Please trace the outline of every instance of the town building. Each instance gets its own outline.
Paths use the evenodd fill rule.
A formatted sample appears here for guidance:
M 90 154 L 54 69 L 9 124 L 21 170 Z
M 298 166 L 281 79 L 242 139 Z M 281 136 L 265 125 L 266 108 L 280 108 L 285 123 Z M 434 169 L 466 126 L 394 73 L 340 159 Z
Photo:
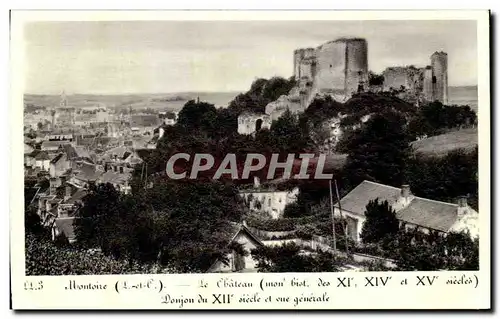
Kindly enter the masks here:
M 208 269 L 207 273 L 217 273 L 240 272 L 257 272 L 257 261 L 254 260 L 251 255 L 251 250 L 264 246 L 261 240 L 249 230 L 245 223 L 240 224 L 242 225 L 231 224 L 231 232 L 229 233 L 231 236 L 228 247 L 234 246 L 235 244 L 240 245 L 245 252 L 246 256 L 236 249 L 232 249 L 231 252 L 226 255 L 225 261 L 220 259 L 216 260 L 212 266 Z
M 417 228 L 424 232 L 436 231 L 443 234 L 454 231 L 458 232 L 463 231 L 468 231 L 472 237 L 479 236 L 479 227 L 478 212 L 467 205 L 467 201 L 465 197 L 461 197 L 457 204 L 450 203 L 418 197 L 412 194 L 409 185 L 404 185 L 400 188 L 385 185 L 365 180 L 340 200 L 340 211 L 338 203 L 334 204 L 335 216 L 345 218 L 347 222 L 347 233 L 354 241 L 360 241 L 363 225 L 366 220 L 365 213 L 366 207 L 370 201 L 378 199 L 379 202 L 387 201 L 390 206 L 396 213 L 396 218 L 407 228 Z
M 163 124 L 168 125 L 174 125 L 177 123 L 178 117 L 178 112 L 171 111 L 167 111 L 165 112 L 159 112 L 159 118 L 163 120 Z
M 299 191 L 300 190 L 296 187 L 290 190 L 279 190 L 275 184 L 269 183 L 265 185 L 261 185 L 258 178 L 254 176 L 254 184 L 252 188 L 244 189 L 240 189 L 239 194 L 245 201 L 251 211 L 254 211 L 268 214 L 271 218 L 276 219 L 283 217 L 283 215 L 286 205 L 296 202 Z

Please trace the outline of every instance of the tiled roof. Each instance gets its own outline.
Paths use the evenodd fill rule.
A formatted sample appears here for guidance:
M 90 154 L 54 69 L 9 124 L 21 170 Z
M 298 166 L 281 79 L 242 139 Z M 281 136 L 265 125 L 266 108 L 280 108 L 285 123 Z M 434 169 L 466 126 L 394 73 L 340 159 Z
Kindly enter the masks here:
M 77 202 L 82 200 L 87 194 L 86 190 L 82 189 L 77 189 L 77 190 L 69 199 L 64 202 L 64 204 L 74 204 Z
M 43 151 L 42 151 L 38 153 L 35 157 L 36 160 L 50 160 L 50 158 L 47 152 Z
M 230 223 L 230 232 L 232 235 L 230 243 L 235 240 L 240 233 L 242 233 L 246 234 L 248 238 L 249 238 L 253 241 L 256 246 L 264 246 L 264 245 L 260 239 L 248 229 L 249 228 L 244 225 L 235 223 Z
M 68 217 L 66 218 L 58 218 L 55 220 L 55 224 L 59 231 L 65 235 L 69 241 L 72 241 L 76 239 L 75 233 L 74 230 L 74 225 L 73 225 L 75 218 L 73 217 Z
M 390 205 L 396 202 L 401 192 L 399 188 L 389 186 L 368 181 L 365 180 L 340 200 L 342 210 L 346 210 L 355 214 L 362 216 L 364 216 L 367 204 L 372 200 L 378 199 L 381 201 L 387 200 Z
M 51 160 L 51 163 L 54 164 L 58 162 L 64 155 L 64 153 L 61 153 L 59 154 Z
M 42 150 L 43 149 L 46 148 L 58 148 L 59 146 L 71 143 L 71 142 L 66 140 L 62 140 L 60 141 L 43 141 L 41 145 Z
M 128 148 L 124 146 L 119 146 L 121 147 L 116 147 L 109 150 L 105 152 L 105 156 L 109 156 L 110 158 L 114 158 L 115 154 L 119 159 L 123 159 L 126 153 L 130 153 Z
M 110 170 L 109 170 L 103 174 L 99 177 L 99 181 L 102 183 L 120 184 L 124 183 L 130 178 L 131 174 L 127 173 L 123 174 L 122 173 L 114 172 Z
M 90 181 L 95 181 L 103 172 L 96 169 L 95 165 L 88 164 L 84 164 L 76 170 L 77 172 L 75 177 L 81 180 Z
M 33 152 L 34 148 L 31 146 L 25 143 L 24 146 L 24 154 L 28 154 Z
M 76 153 L 79 158 L 88 158 L 90 159 L 91 157 L 89 153 L 86 149 L 85 147 L 80 146 L 76 146 L 75 149 Z
M 409 205 L 396 213 L 398 219 L 402 220 L 402 221 L 445 232 L 449 230 L 457 220 L 457 213 L 458 205 L 449 203 L 442 202 L 416 197 L 410 202 Z

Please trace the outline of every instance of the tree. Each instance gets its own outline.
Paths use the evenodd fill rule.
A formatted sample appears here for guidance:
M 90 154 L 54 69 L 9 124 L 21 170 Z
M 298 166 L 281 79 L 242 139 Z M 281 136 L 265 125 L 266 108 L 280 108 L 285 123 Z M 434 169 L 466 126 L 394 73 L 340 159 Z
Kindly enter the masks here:
M 400 186 L 403 182 L 405 166 L 407 160 L 410 154 L 409 137 L 404 128 L 405 120 L 399 113 L 391 112 L 378 114 L 369 119 L 361 129 L 353 135 L 351 140 L 346 147 L 349 151 L 346 166 L 346 174 L 349 178 L 347 181 L 352 188 L 364 180 L 369 180 L 395 186 Z
M 396 234 L 399 230 L 399 221 L 397 220 L 395 211 L 390 207 L 387 201 L 381 202 L 380 204 L 377 199 L 370 201 L 366 207 L 365 215 L 366 219 L 363 225 L 361 236 L 363 243 L 374 243 L 379 241 L 384 237 Z
M 397 248 L 393 257 L 396 261 L 399 270 L 411 271 L 415 270 L 422 271 L 451 270 L 479 270 L 479 238 L 471 239 L 468 233 L 462 232 L 458 233 L 452 232 L 445 234 L 430 233 L 426 234 L 417 229 L 410 230 L 401 230 L 396 237 Z
M 198 103 L 193 100 L 186 103 L 179 113 L 177 124 L 189 130 L 198 130 L 204 132 L 211 132 L 216 128 L 217 111 L 214 105 L 209 103 L 201 102 Z
M 412 191 L 415 195 L 436 200 L 447 201 L 455 201 L 457 197 L 461 196 L 468 195 L 468 202 L 473 208 L 477 209 L 478 205 L 478 182 L 477 178 L 478 166 L 478 151 L 477 147 L 474 151 L 456 150 L 449 153 L 443 157 L 413 157 L 408 160 L 405 174 L 406 180 L 412 187 Z
M 275 146 L 280 152 L 288 154 L 289 153 L 296 153 L 303 152 L 309 148 L 310 148 L 310 139 L 307 130 L 299 125 L 299 121 L 297 117 L 288 110 L 287 110 L 275 121 L 273 121 L 270 131 L 274 139 Z
M 432 136 L 444 133 L 448 130 L 472 126 L 477 124 L 477 117 L 470 107 L 471 106 L 443 105 L 439 100 L 422 106 L 410 122 L 408 128 L 410 134 L 415 137 L 423 135 Z
M 82 247 L 93 248 L 101 246 L 103 242 L 109 234 L 103 229 L 107 220 L 118 214 L 119 206 L 119 192 L 115 189 L 113 185 L 109 184 L 91 185 L 87 194 L 83 199 L 83 206 L 77 210 L 76 217 L 74 225 L 76 238 L 78 242 Z
M 371 71 L 369 73 L 369 85 L 372 86 L 376 86 L 383 85 L 384 81 L 384 76 L 382 75 L 377 74 Z
M 243 210 L 236 189 L 231 186 L 215 181 L 187 180 L 183 181 L 165 180 L 160 176 L 151 180 L 155 186 L 151 188 L 136 188 L 131 195 L 120 195 L 109 185 L 101 185 L 93 188 L 84 200 L 84 206 L 80 209 L 75 231 L 81 248 L 98 247 L 106 254 L 122 260 L 127 260 L 131 262 L 156 263 L 172 268 L 179 272 L 196 272 L 205 271 L 216 259 L 224 257 L 228 251 L 228 245 L 233 233 L 232 223 L 239 222 Z
M 331 272 L 338 271 L 343 262 L 335 258 L 330 253 L 324 252 L 304 252 L 299 246 L 294 243 L 289 243 L 278 247 L 262 246 L 252 250 L 251 253 L 253 259 L 257 261 L 257 267 L 259 272 Z
M 295 85 L 295 80 L 292 76 L 289 80 L 279 77 L 274 77 L 270 79 L 259 78 L 254 81 L 248 91 L 237 96 L 229 104 L 229 109 L 235 111 L 237 116 L 242 112 L 247 111 L 255 113 L 263 113 L 267 104 L 276 100 L 282 95 L 287 95 Z
M 38 214 L 36 213 L 36 209 L 32 204 L 25 209 L 25 232 L 37 235 L 46 235 L 48 236 L 47 230 L 42 226 L 42 221 Z

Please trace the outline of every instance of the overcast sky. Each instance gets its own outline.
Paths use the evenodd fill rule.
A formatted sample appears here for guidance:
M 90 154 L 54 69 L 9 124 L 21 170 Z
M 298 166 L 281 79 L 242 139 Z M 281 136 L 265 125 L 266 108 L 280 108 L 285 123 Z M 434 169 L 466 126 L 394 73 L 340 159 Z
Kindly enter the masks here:
M 477 34 L 475 21 L 244 21 L 220 21 L 130 21 L 126 22 L 39 22 L 27 24 L 25 30 L 27 68 L 26 93 L 58 94 L 64 89 L 68 94 L 79 93 L 111 94 L 116 93 L 159 93 L 193 91 L 246 91 L 255 77 L 288 76 L 293 75 L 293 50 L 302 47 L 315 47 L 340 37 L 363 37 L 367 39 L 369 69 L 379 73 L 388 66 L 411 64 L 421 66 L 429 64 L 430 55 L 436 50 L 448 52 L 449 85 L 477 85 Z

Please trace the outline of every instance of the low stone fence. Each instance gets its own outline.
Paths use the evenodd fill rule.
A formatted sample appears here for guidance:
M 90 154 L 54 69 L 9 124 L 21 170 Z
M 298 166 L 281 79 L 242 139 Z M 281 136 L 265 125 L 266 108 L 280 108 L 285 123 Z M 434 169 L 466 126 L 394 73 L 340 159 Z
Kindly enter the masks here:
M 264 245 L 273 247 L 280 246 L 284 244 L 293 243 L 303 247 L 307 247 L 313 250 L 317 250 L 318 249 L 327 252 L 334 253 L 333 248 L 329 244 L 328 239 L 318 236 L 313 236 L 312 240 L 306 240 L 298 238 L 287 239 L 267 240 L 263 240 Z M 359 262 L 381 262 L 385 267 L 390 268 L 395 268 L 396 266 L 394 261 L 389 259 L 355 252 L 348 255 L 344 251 L 337 250 L 336 254 L 345 257 L 351 257 L 354 261 Z
M 273 238 L 278 239 L 285 237 L 292 236 L 296 235 L 294 230 L 290 231 L 267 231 L 248 226 L 249 230 L 259 238 L 263 240 L 272 240 Z

